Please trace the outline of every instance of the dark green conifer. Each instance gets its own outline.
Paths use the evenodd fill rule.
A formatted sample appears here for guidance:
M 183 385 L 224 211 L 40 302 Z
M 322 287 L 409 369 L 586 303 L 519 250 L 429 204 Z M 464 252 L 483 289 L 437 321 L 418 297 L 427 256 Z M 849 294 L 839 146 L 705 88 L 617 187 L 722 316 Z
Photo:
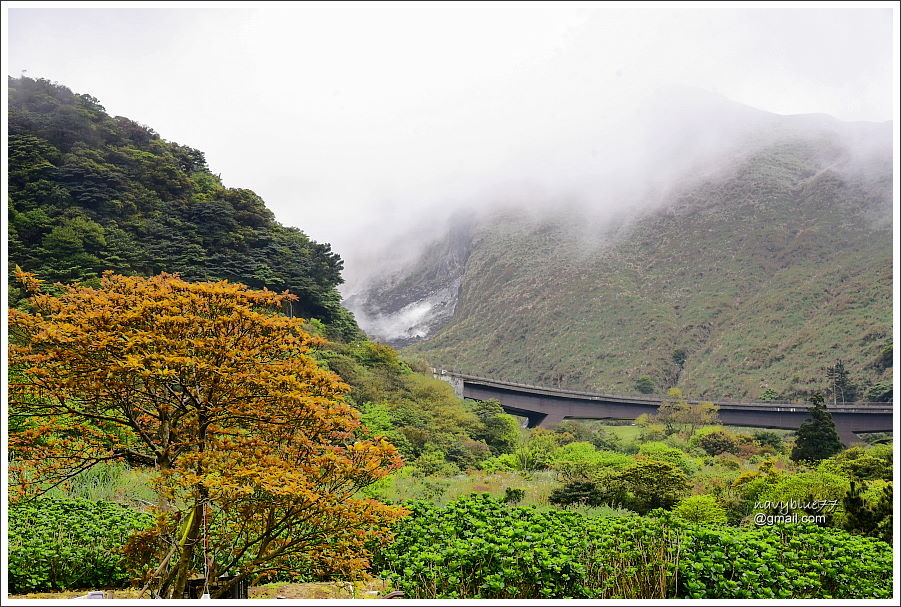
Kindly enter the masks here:
M 861 494 L 866 487 L 865 483 L 859 486 L 852 480 L 847 494 L 843 499 L 843 503 L 846 513 L 846 519 L 843 526 L 849 532 L 876 537 L 890 543 L 892 535 L 892 528 L 893 492 L 891 483 L 886 485 L 875 504 L 870 504 Z
M 810 419 L 801 425 L 796 434 L 796 441 L 791 453 L 791 459 L 795 461 L 818 461 L 832 456 L 842 450 L 842 444 L 830 413 L 825 408 L 823 396 L 819 393 L 814 393 L 809 400 L 813 406 L 809 409 Z

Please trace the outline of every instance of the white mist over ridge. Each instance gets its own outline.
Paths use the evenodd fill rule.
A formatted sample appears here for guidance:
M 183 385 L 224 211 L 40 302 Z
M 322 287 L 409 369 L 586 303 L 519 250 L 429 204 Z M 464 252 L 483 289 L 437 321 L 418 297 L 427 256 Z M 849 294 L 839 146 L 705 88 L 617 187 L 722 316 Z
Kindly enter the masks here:
M 385 215 L 358 227 L 353 246 L 341 252 L 345 259 L 346 294 L 352 293 L 359 282 L 371 274 L 371 263 L 394 265 L 401 263 L 427 242 L 442 234 L 451 218 L 465 216 L 475 219 L 503 207 L 538 213 L 576 206 L 598 221 L 637 210 L 660 198 L 674 183 L 683 183 L 688 173 L 714 170 L 722 157 L 730 155 L 749 132 L 759 132 L 762 125 L 777 120 L 777 116 L 738 104 L 712 93 L 688 87 L 670 86 L 620 91 L 621 98 L 615 103 L 608 98 L 606 109 L 595 116 L 574 116 L 567 126 L 553 133 L 544 133 L 540 141 L 487 141 L 483 147 L 502 146 L 489 162 L 469 164 L 467 172 L 418 192 L 415 173 L 410 175 L 410 183 L 398 188 L 396 200 L 384 204 Z M 530 124 L 523 122 L 520 129 L 527 130 Z
M 630 216 L 658 205 L 674 187 L 683 188 L 721 171 L 740 157 L 776 138 L 803 136 L 813 130 L 834 133 L 845 139 L 849 150 L 858 160 L 880 152 L 885 139 L 871 134 L 886 129 L 878 123 L 847 123 L 825 115 L 783 116 L 763 111 L 694 87 L 673 85 L 625 90 L 620 101 L 607 100 L 606 110 L 595 118 L 584 117 L 530 145 L 509 145 L 483 166 L 468 165 L 469 172 L 420 188 L 413 173 L 408 184 L 399 185 L 395 197 L 382 203 L 382 213 L 373 213 L 368 222 L 346 227 L 352 245 L 336 249 L 345 258 L 345 296 L 351 296 L 372 275 L 390 273 L 417 254 L 422 246 L 441 236 L 454 217 L 478 218 L 499 208 L 515 208 L 523 212 L 552 213 L 566 207 L 585 214 L 592 230 L 613 218 Z M 501 145 L 496 141 L 488 141 L 486 147 Z
M 387 343 L 404 345 L 425 339 L 452 317 L 460 284 L 458 279 L 447 285 L 437 288 L 424 297 L 410 303 L 398 310 L 387 314 L 372 314 L 364 307 L 350 303 L 357 320 L 371 338 Z
M 401 346 L 428 337 L 452 318 L 470 244 L 480 225 L 502 226 L 507 221 L 517 226 L 532 225 L 529 229 L 560 230 L 564 237 L 552 254 L 576 261 L 607 245 L 617 230 L 644 215 L 676 202 L 681 193 L 701 184 L 727 178 L 729 171 L 763 148 L 774 145 L 792 145 L 802 141 L 823 141 L 823 156 L 831 158 L 827 171 L 846 176 L 891 170 L 891 123 L 848 123 L 823 115 L 782 116 L 757 110 L 710 93 L 686 87 L 667 87 L 598 129 L 586 129 L 585 139 L 556 149 L 556 156 L 523 172 L 519 182 L 505 182 L 500 176 L 467 199 L 448 202 L 408 216 L 409 229 L 393 239 L 358 244 L 361 257 L 350 257 L 345 305 L 355 314 L 364 330 L 377 339 Z M 455 250 L 454 268 L 439 267 L 448 242 Z

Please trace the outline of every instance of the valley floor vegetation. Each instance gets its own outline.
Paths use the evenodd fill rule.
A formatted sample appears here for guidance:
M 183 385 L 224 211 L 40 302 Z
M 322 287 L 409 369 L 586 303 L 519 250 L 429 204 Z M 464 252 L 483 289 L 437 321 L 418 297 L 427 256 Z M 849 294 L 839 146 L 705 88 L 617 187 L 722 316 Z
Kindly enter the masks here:
M 366 341 L 327 342 L 328 328 L 319 321 L 287 318 L 276 294 L 223 283 L 185 283 L 174 277 L 129 278 L 106 275 L 93 285 L 47 288 L 22 272 L 23 288 L 33 296 L 10 316 L 10 422 L 9 593 L 135 586 L 150 596 L 181 597 L 190 578 L 225 574 L 252 584 L 381 578 L 410 598 L 890 598 L 892 590 L 892 445 L 885 440 L 845 448 L 828 442 L 830 420 L 812 403 L 811 425 L 804 433 L 727 427 L 717 423 L 715 406 L 690 404 L 679 389 L 672 389 L 658 415 L 627 422 L 566 421 L 551 429 L 525 429 L 496 402 L 462 402 L 421 363 L 404 360 L 390 347 Z M 807 435 L 827 450 L 808 449 Z

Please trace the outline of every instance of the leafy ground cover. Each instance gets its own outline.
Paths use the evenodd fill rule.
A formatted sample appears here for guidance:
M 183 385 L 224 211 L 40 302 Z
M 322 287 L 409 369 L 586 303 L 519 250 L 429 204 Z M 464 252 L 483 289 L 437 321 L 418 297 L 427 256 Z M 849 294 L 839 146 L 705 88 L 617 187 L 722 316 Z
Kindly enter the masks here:
M 811 525 L 800 525 L 745 528 L 684 524 L 660 511 L 649 517 L 592 517 L 569 511 L 543 511 L 530 507 L 510 507 L 488 496 L 475 494 L 439 508 L 423 501 L 413 505 L 413 514 L 399 525 L 396 541 L 377 556 L 376 565 L 382 567 L 382 575 L 412 598 L 815 598 L 888 598 L 891 594 L 891 546 L 878 540 Z
M 152 516 L 113 503 L 80 499 L 49 498 L 12 504 L 9 510 L 8 544 L 9 548 L 9 589 L 12 593 L 90 587 L 118 587 L 126 585 L 131 579 L 119 550 L 131 532 L 149 527 L 153 522 Z

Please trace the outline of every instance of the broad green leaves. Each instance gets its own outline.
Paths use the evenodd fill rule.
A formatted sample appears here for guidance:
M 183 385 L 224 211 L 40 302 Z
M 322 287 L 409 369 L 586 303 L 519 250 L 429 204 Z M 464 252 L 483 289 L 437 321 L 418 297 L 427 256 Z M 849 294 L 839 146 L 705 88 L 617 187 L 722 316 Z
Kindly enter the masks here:
M 120 549 L 131 532 L 148 527 L 153 524 L 153 517 L 112 503 L 77 499 L 42 499 L 20 504 L 11 504 L 9 511 L 9 591 L 14 594 L 38 591 L 78 588 L 121 586 L 130 580 Z
M 485 495 L 473 495 L 439 508 L 423 502 L 412 504 L 413 514 L 399 525 L 395 543 L 380 553 L 376 562 L 396 586 L 412 598 L 829 598 L 885 598 L 891 595 L 892 546 L 877 540 L 855 536 L 839 530 L 803 525 L 752 528 L 710 527 L 683 523 L 658 510 L 653 517 L 590 517 L 567 511 L 540 511 L 534 508 L 511 508 Z

